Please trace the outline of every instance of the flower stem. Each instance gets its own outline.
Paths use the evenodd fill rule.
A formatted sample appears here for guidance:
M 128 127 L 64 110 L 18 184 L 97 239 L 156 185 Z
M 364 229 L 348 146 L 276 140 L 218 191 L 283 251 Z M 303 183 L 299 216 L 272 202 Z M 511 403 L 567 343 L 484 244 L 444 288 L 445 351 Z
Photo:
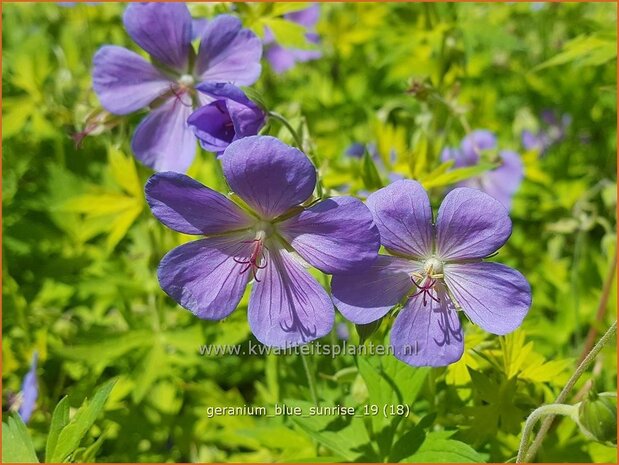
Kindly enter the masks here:
M 606 276 L 603 286 L 602 294 L 597 309 L 595 323 L 591 326 L 587 335 L 585 345 L 581 355 L 579 358 L 579 362 L 581 362 L 594 344 L 600 323 L 603 321 L 607 306 L 613 281 L 614 281 L 615 272 L 617 265 L 617 254 L 613 254 Z
M 565 402 L 569 393 L 578 380 L 600 352 L 612 338 L 616 334 L 617 326 L 617 321 L 615 320 L 606 332 L 579 365 L 566 384 L 558 396 L 555 402 L 557 404 L 561 404 Z M 525 452 L 520 450 L 518 455 L 520 459 L 516 462 L 520 462 L 523 460 L 527 462 L 531 462 L 538 450 L 546 434 L 550 428 L 554 419 L 554 415 L 549 415 L 543 422 L 530 448 Z M 523 436 L 523 444 L 525 439 Z
M 301 151 L 303 151 L 303 143 L 298 133 L 292 126 L 284 116 L 278 113 L 273 111 L 268 111 L 268 115 L 274 119 L 275 119 L 285 126 L 292 136 L 296 144 Z
M 285 126 L 292 136 L 298 148 L 308 156 L 317 172 L 317 186 L 316 184 L 318 198 L 322 198 L 324 192 L 324 188 L 322 182 L 319 171 L 319 165 L 318 161 L 310 147 L 304 148 L 303 141 L 299 134 L 292 126 L 284 116 L 274 111 L 269 111 L 268 115 L 279 122 L 284 126 Z
M 308 384 L 312 400 L 315 406 L 319 405 L 318 399 L 317 392 L 314 379 L 310 371 L 308 362 L 307 357 L 302 354 L 301 353 L 300 357 L 302 361 Z
M 526 447 L 528 443 L 528 438 L 538 420 L 545 416 L 563 415 L 572 417 L 574 419 L 577 414 L 577 407 L 571 405 L 557 404 L 548 404 L 540 407 L 533 411 L 526 420 L 523 430 L 518 454 L 516 459 L 516 463 L 522 463 L 526 451 Z

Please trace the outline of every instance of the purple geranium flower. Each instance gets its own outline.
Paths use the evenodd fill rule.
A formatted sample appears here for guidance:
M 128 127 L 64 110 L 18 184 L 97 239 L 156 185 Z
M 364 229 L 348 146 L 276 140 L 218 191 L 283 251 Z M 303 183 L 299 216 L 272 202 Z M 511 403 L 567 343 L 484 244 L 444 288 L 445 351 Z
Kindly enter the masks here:
M 265 28 L 264 44 L 268 46 L 265 53 L 266 57 L 274 71 L 279 74 L 286 72 L 293 67 L 298 62 L 306 62 L 320 58 L 323 54 L 318 50 L 304 50 L 292 48 L 286 48 L 275 42 L 275 38 L 272 32 L 269 28 Z M 283 16 L 288 20 L 296 23 L 309 30 L 305 35 L 308 42 L 314 44 L 319 44 L 319 35 L 312 31 L 319 19 L 320 11 L 320 6 L 316 4 L 305 9 L 289 13 Z
M 353 273 L 333 275 L 332 292 L 337 307 L 348 319 L 357 324 L 367 324 L 382 318 L 399 302 L 404 306 L 396 318 L 391 334 L 391 344 L 398 359 L 415 366 L 443 366 L 459 360 L 463 352 L 463 332 L 456 310 L 463 310 L 470 320 L 491 333 L 502 335 L 515 330 L 521 323 L 531 304 L 530 285 L 519 272 L 501 264 L 482 260 L 503 245 L 511 233 L 511 222 L 506 209 L 489 195 L 475 189 L 457 188 L 448 193 L 440 207 L 434 225 L 430 202 L 424 188 L 416 181 L 400 180 L 372 194 L 367 201 L 381 235 L 382 245 L 395 256 L 381 255 L 368 269 Z
M 254 135 L 264 126 L 266 119 L 266 113 L 248 98 L 241 90 L 232 84 L 222 83 L 202 83 L 195 88 L 215 100 L 192 113 L 186 122 L 192 128 L 202 147 L 206 150 L 221 154 L 230 143 L 241 138 Z
M 251 330 L 258 340 L 269 346 L 288 347 L 304 343 L 323 336 L 331 330 L 334 322 L 334 309 L 330 297 L 301 263 L 302 259 L 325 273 L 352 271 L 375 260 L 380 240 L 370 212 L 360 200 L 350 197 L 338 197 L 324 200 L 310 206 L 302 205 L 311 197 L 316 181 L 316 169 L 303 153 L 270 136 L 252 136 L 232 142 L 220 157 L 224 175 L 230 187 L 246 205 L 242 208 L 224 196 L 181 174 L 169 172 L 155 174 L 146 184 L 146 196 L 153 213 L 163 224 L 179 232 L 207 237 L 178 247 L 167 254 L 160 263 L 158 275 L 161 288 L 181 305 L 201 318 L 215 320 L 226 318 L 237 306 L 251 278 L 255 280 L 249 301 L 248 317 Z
M 344 341 L 348 341 L 350 337 L 350 334 L 349 329 L 347 324 L 343 322 L 341 322 L 336 325 L 336 334 L 338 339 Z
M 520 156 L 512 151 L 503 150 L 498 152 L 499 166 L 492 170 L 488 171 L 477 177 L 462 181 L 458 186 L 475 188 L 483 191 L 490 195 L 503 204 L 504 208 L 510 209 L 512 197 L 518 189 L 524 176 L 524 168 Z M 486 150 L 495 150 L 497 145 L 496 137 L 489 131 L 477 129 L 463 139 L 459 148 L 445 148 L 441 155 L 442 161 L 454 160 L 454 167 L 458 168 L 462 167 L 473 166 L 479 163 L 481 153 Z
M 365 155 L 366 148 L 365 144 L 359 143 L 360 142 L 355 142 L 350 145 L 346 148 L 345 155 L 355 158 L 361 158 Z
M 38 383 L 36 373 L 38 358 L 38 354 L 35 350 L 33 354 L 30 369 L 23 379 L 21 391 L 21 403 L 18 412 L 24 423 L 28 423 L 35 407 L 38 394 Z
M 103 106 L 112 113 L 122 115 L 131 113 L 155 102 L 160 103 L 137 127 L 131 143 L 135 155 L 142 163 L 159 171 L 171 170 L 185 172 L 192 162 L 196 151 L 196 142 L 192 130 L 186 126 L 186 121 L 196 105 L 208 103 L 209 99 L 194 92 L 195 82 L 228 82 L 238 85 L 250 85 L 258 79 L 261 69 L 260 60 L 262 52 L 261 42 L 251 31 L 242 28 L 240 20 L 228 15 L 218 16 L 204 26 L 197 56 L 191 44 L 192 30 L 192 18 L 184 3 L 133 3 L 128 6 L 123 17 L 125 28 L 134 41 L 150 55 L 154 64 L 150 63 L 138 54 L 119 46 L 104 46 L 96 52 L 93 62 L 93 86 Z
M 551 110 L 546 110 L 542 112 L 541 118 L 544 124 L 543 128 L 536 132 L 525 130 L 522 133 L 522 144 L 526 151 L 535 150 L 542 154 L 553 145 L 564 139 L 567 129 L 571 123 L 571 115 L 565 114 L 559 119 L 556 113 Z

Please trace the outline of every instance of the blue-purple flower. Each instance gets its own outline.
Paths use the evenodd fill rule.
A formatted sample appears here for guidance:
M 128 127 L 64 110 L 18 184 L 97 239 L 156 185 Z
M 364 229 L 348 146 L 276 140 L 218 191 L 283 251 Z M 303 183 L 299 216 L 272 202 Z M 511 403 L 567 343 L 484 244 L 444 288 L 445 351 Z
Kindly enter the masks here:
M 524 176 L 524 169 L 522 161 L 519 155 L 512 151 L 502 150 L 496 155 L 499 166 L 478 176 L 459 183 L 460 187 L 470 187 L 484 191 L 502 203 L 505 208 L 510 209 L 513 196 L 518 189 Z M 483 152 L 496 150 L 497 146 L 496 137 L 489 131 L 477 129 L 463 139 L 459 148 L 445 148 L 441 155 L 442 161 L 454 160 L 454 167 L 457 168 L 477 165 L 480 161 Z
M 525 130 L 522 133 L 522 144 L 525 150 L 530 151 L 535 150 L 542 154 L 552 146 L 564 139 L 567 129 L 571 123 L 571 117 L 567 114 L 562 115 L 560 119 L 554 111 L 550 110 L 546 110 L 542 112 L 541 118 L 544 126 L 536 132 Z
M 380 240 L 370 212 L 362 202 L 352 197 L 336 197 L 308 205 L 316 183 L 316 169 L 303 153 L 270 136 L 251 136 L 231 143 L 220 158 L 228 185 L 243 202 L 243 207 L 185 175 L 170 172 L 158 173 L 151 177 L 145 188 L 147 200 L 155 217 L 168 227 L 182 233 L 208 236 L 173 249 L 161 261 L 157 274 L 162 289 L 181 305 L 201 318 L 215 320 L 226 318 L 237 306 L 249 281 L 254 280 L 248 307 L 248 319 L 253 334 L 264 344 L 276 347 L 288 347 L 304 343 L 323 336 L 331 330 L 334 322 L 333 302 L 325 291 L 303 266 L 304 261 L 327 274 L 353 271 L 376 260 Z
M 400 180 L 372 194 L 366 201 L 380 232 L 382 245 L 393 255 L 381 255 L 368 269 L 332 276 L 332 292 L 336 305 L 346 318 L 357 324 L 367 324 L 382 318 L 397 304 L 403 304 L 393 326 L 390 337 L 396 358 L 415 366 L 443 366 L 459 360 L 463 352 L 463 331 L 456 310 L 462 310 L 471 321 L 491 333 L 502 335 L 513 331 L 521 324 L 531 305 L 531 291 L 528 282 L 519 272 L 501 264 L 483 260 L 502 246 L 511 234 L 511 221 L 505 208 L 490 196 L 476 189 L 457 188 L 448 193 L 441 204 L 435 224 L 429 199 L 423 187 L 415 181 Z
M 195 88 L 214 100 L 210 103 L 201 107 L 190 115 L 187 121 L 188 125 L 192 128 L 202 147 L 206 150 L 221 154 L 230 143 L 241 138 L 256 135 L 265 124 L 266 116 L 265 112 L 245 95 L 242 90 L 231 84 L 223 83 L 202 83 Z
M 28 423 L 36 405 L 36 401 L 38 396 L 38 383 L 36 373 L 38 358 L 38 354 L 35 350 L 33 354 L 30 368 L 23 380 L 21 390 L 21 399 L 18 412 L 24 423 Z
M 348 341 L 350 337 L 350 334 L 349 329 L 347 324 L 343 322 L 339 322 L 341 323 L 336 324 L 336 329 L 335 327 L 337 338 L 342 341 Z
M 211 99 L 195 92 L 195 83 L 214 82 L 227 82 L 237 85 L 251 85 L 258 79 L 261 69 L 262 44 L 255 34 L 243 28 L 239 19 L 228 15 L 218 16 L 204 26 L 197 55 L 192 46 L 192 19 L 185 3 L 132 3 L 127 8 L 123 17 L 125 28 L 133 40 L 151 56 L 152 64 L 136 53 L 119 46 L 104 46 L 96 52 L 93 62 L 93 87 L 105 109 L 114 114 L 125 115 L 151 105 L 155 107 L 136 128 L 131 145 L 136 157 L 147 166 L 159 171 L 170 170 L 184 173 L 191 164 L 196 153 L 196 140 L 186 121 L 195 107 L 208 103 Z
M 298 62 L 306 62 L 320 58 L 323 54 L 318 50 L 306 50 L 284 47 L 277 43 L 273 34 L 269 28 L 265 28 L 265 33 L 264 42 L 267 47 L 265 55 L 271 66 L 276 73 L 281 74 L 289 70 Z M 319 44 L 319 36 L 314 32 L 314 28 L 319 19 L 320 11 L 320 5 L 315 4 L 307 8 L 284 15 L 285 19 L 296 23 L 306 28 L 308 32 L 306 32 L 305 37 L 310 44 Z

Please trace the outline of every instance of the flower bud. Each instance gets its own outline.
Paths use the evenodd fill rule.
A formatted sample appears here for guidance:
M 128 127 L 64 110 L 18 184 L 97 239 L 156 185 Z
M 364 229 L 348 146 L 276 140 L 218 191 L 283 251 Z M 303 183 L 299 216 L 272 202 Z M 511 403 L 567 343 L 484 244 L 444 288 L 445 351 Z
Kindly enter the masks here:
M 617 416 L 616 405 L 609 397 L 600 397 L 597 393 L 592 390 L 588 398 L 582 402 L 579 408 L 578 421 L 581 428 L 585 434 L 602 443 L 610 442 L 616 445 L 617 437 Z

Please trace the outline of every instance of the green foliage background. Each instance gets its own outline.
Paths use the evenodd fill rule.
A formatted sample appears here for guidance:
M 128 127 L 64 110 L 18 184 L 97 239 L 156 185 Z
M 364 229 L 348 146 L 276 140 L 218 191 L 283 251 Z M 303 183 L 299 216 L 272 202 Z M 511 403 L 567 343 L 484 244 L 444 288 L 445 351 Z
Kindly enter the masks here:
M 515 458 L 522 424 L 532 409 L 553 400 L 576 366 L 592 327 L 601 334 L 616 317 L 616 285 L 612 285 L 607 308 L 598 316 L 598 304 L 616 249 L 616 4 L 323 4 L 318 28 L 324 57 L 277 76 L 265 63 L 262 77 L 254 88 L 269 108 L 283 114 L 304 134 L 328 193 L 345 190 L 361 194 L 387 183 L 387 175 L 369 159 L 349 159 L 342 154 L 351 142 L 375 142 L 388 169 L 423 182 L 436 205 L 452 183 L 488 168 L 458 172 L 439 162 L 440 149 L 457 144 L 468 129 L 487 128 L 497 133 L 500 146 L 521 152 L 527 171 L 511 212 L 515 231 L 497 259 L 522 271 L 533 287 L 533 306 L 521 329 L 506 337 L 491 336 L 466 322 L 466 353 L 460 362 L 443 369 L 412 368 L 389 356 L 309 357 L 309 367 L 323 406 L 406 404 L 412 413 L 404 417 L 306 418 L 206 417 L 207 406 L 271 406 L 276 402 L 308 407 L 311 398 L 301 359 L 295 356 L 200 356 L 202 344 L 245 344 L 251 337 L 246 319 L 247 297 L 225 322 L 202 322 L 167 298 L 156 283 L 155 266 L 166 251 L 187 239 L 162 227 L 144 206 L 143 184 L 151 172 L 133 161 L 128 143 L 140 114 L 125 119 L 75 148 L 70 135 L 83 128 L 88 115 L 99 108 L 90 79 L 91 58 L 99 45 L 110 43 L 135 48 L 121 25 L 122 4 L 79 5 L 67 8 L 54 4 L 3 4 L 3 269 L 3 419 L 7 421 L 4 447 L 18 444 L 27 459 L 63 461 L 506 461 Z M 536 459 L 543 461 L 616 461 L 616 449 L 586 439 L 567 418 L 551 430 Z M 261 33 L 264 24 L 274 28 L 284 45 L 305 45 L 298 27 L 281 17 L 300 4 L 236 4 L 236 12 L 247 26 Z M 573 117 L 565 139 L 541 156 L 520 147 L 521 130 L 538 128 L 540 111 L 549 108 Z M 7 413 L 35 350 L 39 352 L 39 399 L 27 430 Z M 599 391 L 616 391 L 616 348 L 605 348 L 589 373 L 577 385 L 569 401 L 594 377 Z M 200 153 L 189 173 L 212 188 L 225 189 L 213 154 Z M 195 18 L 230 11 L 232 4 L 190 4 Z M 378 345 L 386 339 L 392 321 L 387 318 L 369 340 Z M 267 131 L 292 144 L 291 136 L 273 120 Z M 321 342 L 342 344 L 334 335 Z M 351 344 L 359 341 L 351 326 Z

